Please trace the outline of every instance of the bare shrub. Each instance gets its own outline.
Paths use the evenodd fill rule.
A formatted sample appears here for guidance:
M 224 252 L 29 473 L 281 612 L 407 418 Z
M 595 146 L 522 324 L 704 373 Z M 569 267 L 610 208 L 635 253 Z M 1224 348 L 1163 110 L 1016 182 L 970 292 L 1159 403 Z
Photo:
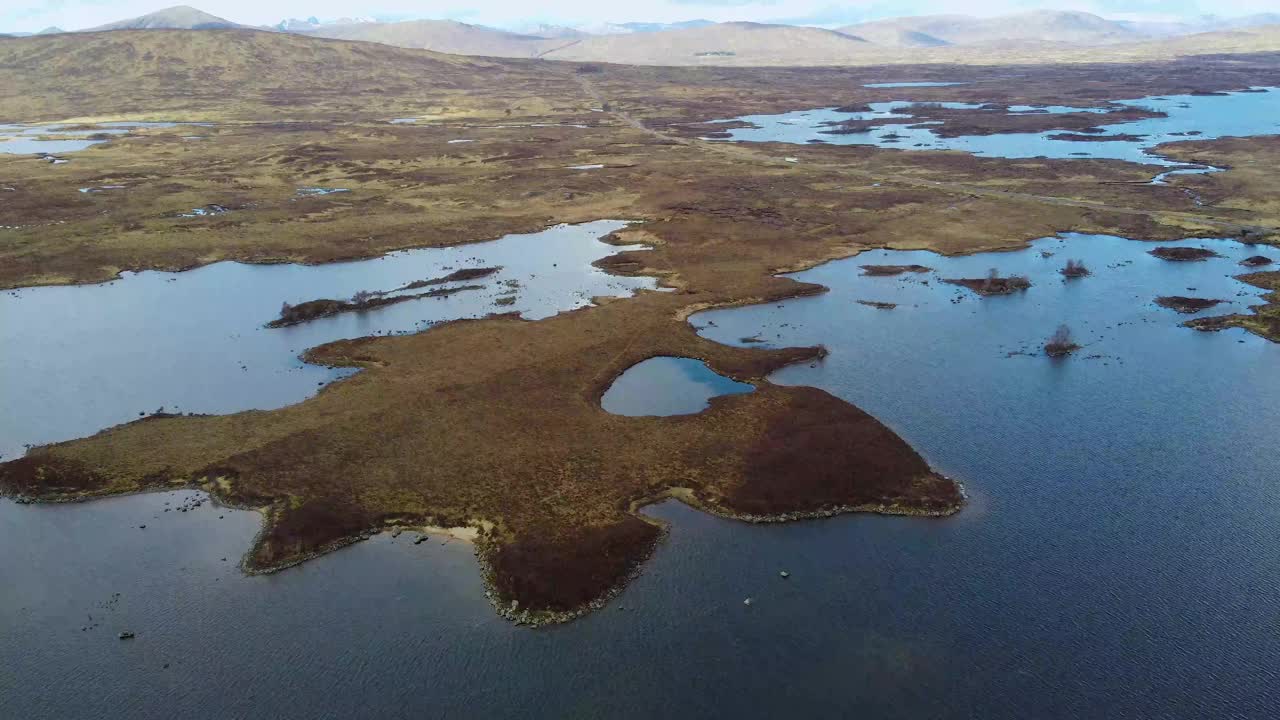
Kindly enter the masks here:
M 1045 353 L 1051 357 L 1058 357 L 1069 355 L 1081 346 L 1074 342 L 1070 328 L 1065 324 L 1061 324 L 1055 331 L 1046 343 L 1044 347 Z
M 1069 259 L 1064 268 L 1059 272 L 1069 278 L 1075 278 L 1087 276 L 1090 272 L 1081 260 Z
M 991 291 L 995 283 L 1000 280 L 1000 274 L 998 268 L 990 268 L 987 275 L 984 285 L 984 291 Z

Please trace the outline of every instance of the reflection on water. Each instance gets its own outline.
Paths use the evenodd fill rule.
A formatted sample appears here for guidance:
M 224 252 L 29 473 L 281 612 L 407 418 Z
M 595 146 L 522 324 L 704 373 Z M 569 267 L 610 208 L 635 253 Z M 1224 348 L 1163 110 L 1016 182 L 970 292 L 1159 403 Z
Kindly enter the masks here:
M 1224 313 L 1254 302 L 1257 291 L 1234 280 L 1235 262 L 1259 250 L 1225 241 L 1190 241 L 1225 255 L 1202 263 L 1169 263 L 1146 254 L 1151 245 L 1103 237 L 1072 235 L 1038 241 L 1032 250 L 947 258 L 921 252 L 875 251 L 795 275 L 832 288 L 823 295 L 696 316 L 702 334 L 730 344 L 752 335 L 776 345 L 827 345 L 827 359 L 778 371 L 775 382 L 815 385 L 866 408 L 901 434 L 939 470 L 964 481 L 972 502 L 946 519 L 857 516 L 761 526 L 708 516 L 670 501 L 646 511 L 673 526 L 640 577 L 604 609 L 567 625 L 534 631 L 509 625 L 491 611 L 467 546 L 385 535 L 271 576 L 243 577 L 233 567 L 259 525 L 256 515 L 203 506 L 185 513 L 163 511 L 181 502 L 171 494 L 142 495 L 73 506 L 36 507 L 0 501 L 0 573 L 8 589 L 0 595 L 0 690 L 13 717 L 507 717 L 679 718 L 843 716 L 936 718 L 1271 717 L 1280 701 L 1280 553 L 1275 542 L 1280 506 L 1271 429 L 1280 424 L 1279 347 L 1237 330 L 1208 335 L 1177 326 L 1184 316 L 1151 305 L 1156 295 L 1183 294 L 1231 300 Z M 990 267 L 1030 276 L 1034 286 L 1018 296 L 979 298 L 938 278 L 982 277 Z M 1058 323 L 1068 322 L 1087 348 L 1061 363 L 1033 353 Z M 933 272 L 868 278 L 860 264 L 916 264 Z M 1057 272 L 1068 259 L 1081 259 L 1093 275 L 1068 281 Z M 863 306 L 857 300 L 895 302 L 892 311 Z M 121 629 L 137 632 L 136 641 L 117 641 Z
M 729 129 L 730 141 L 804 143 L 817 139 L 836 145 L 865 145 L 912 150 L 958 150 L 981 156 L 1012 158 L 1044 157 L 1061 159 L 1075 157 L 1107 158 L 1167 166 L 1179 164 L 1148 151 L 1159 144 L 1194 139 L 1213 139 L 1232 136 L 1254 136 L 1280 133 L 1280 92 L 1268 87 L 1265 92 L 1239 92 L 1216 96 L 1170 96 L 1115 101 L 1114 106 L 1144 108 L 1167 114 L 1163 116 L 1121 123 L 1099 125 L 1101 135 L 1121 134 L 1142 136 L 1138 139 L 1079 142 L 1054 138 L 1061 130 L 1032 133 L 1004 133 L 946 138 L 934 133 L 937 123 L 885 124 L 864 133 L 828 134 L 830 124 L 848 120 L 887 121 L 912 117 L 912 102 L 871 103 L 869 112 L 845 113 L 830 107 L 771 115 L 751 115 L 733 119 L 751 123 L 753 127 Z M 1106 112 L 1107 108 L 1082 108 L 1017 106 L 1006 109 L 983 110 L 979 103 L 934 103 L 950 109 L 975 110 L 975 120 L 980 121 L 984 112 L 1031 113 Z
M 308 266 L 290 264 L 256 265 L 224 262 L 181 273 L 124 273 L 120 280 L 91 286 L 25 288 L 0 294 L 0 392 L 7 411 L 0 416 L 0 454 L 9 459 L 23 452 L 23 446 L 81 437 L 163 407 L 166 412 L 228 413 L 253 408 L 276 408 L 301 401 L 329 381 L 353 372 L 304 364 L 298 357 L 307 349 L 336 339 L 422 330 L 437 322 L 513 311 L 533 320 L 587 305 L 597 296 L 620 297 L 657 286 L 654 278 L 612 276 L 590 264 L 623 249 L 597 239 L 625 226 L 625 221 L 603 220 L 469 245 L 398 252 L 364 261 Z M 320 298 L 346 299 L 361 291 L 390 291 L 416 281 L 444 277 L 457 268 L 501 267 L 483 280 L 442 284 L 439 288 L 481 284 L 483 289 L 398 303 L 369 311 L 336 315 L 289 328 L 269 329 L 264 325 L 278 316 L 283 303 L 297 304 Z
M 629 368 L 613 382 L 601 399 L 602 408 L 611 413 L 630 416 L 665 416 L 697 413 L 707 408 L 709 399 L 717 396 L 753 392 L 754 386 L 732 380 L 713 371 L 702 361 L 689 358 L 663 356 L 647 359 Z
M 174 127 L 180 123 L 160 122 L 109 122 L 88 125 L 74 124 L 50 124 L 40 125 L 0 124 L 0 154 L 52 154 L 76 152 L 106 141 L 102 139 L 86 139 L 90 136 L 105 135 L 115 136 L 128 134 L 131 130 L 138 129 Z M 205 125 L 200 122 L 191 125 Z

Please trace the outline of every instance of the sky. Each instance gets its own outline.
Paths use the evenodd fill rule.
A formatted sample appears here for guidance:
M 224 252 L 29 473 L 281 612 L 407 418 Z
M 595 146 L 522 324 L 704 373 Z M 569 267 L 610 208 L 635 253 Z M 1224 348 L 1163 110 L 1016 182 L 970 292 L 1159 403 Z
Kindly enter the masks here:
M 251 25 L 272 25 L 286 18 L 315 16 L 323 20 L 357 16 L 386 20 L 444 18 L 508 28 L 539 22 L 578 25 L 633 21 L 666 22 L 703 18 L 714 21 L 784 22 L 831 26 L 887 17 L 942 13 L 995 15 L 1041 8 L 1090 11 L 1114 19 L 1177 20 L 1212 14 L 1225 17 L 1277 11 L 1277 0 L 1064 0 L 1042 2 L 1035 0 L 855 0 L 835 4 L 830 0 L 632 0 L 622 3 L 593 0 L 553 0 L 536 3 L 518 0 L 265 0 L 186 0 L 187 4 L 231 21 Z M 3 0 L 0 7 L 0 32 L 34 32 L 54 25 L 66 30 L 78 30 L 163 9 L 184 0 Z

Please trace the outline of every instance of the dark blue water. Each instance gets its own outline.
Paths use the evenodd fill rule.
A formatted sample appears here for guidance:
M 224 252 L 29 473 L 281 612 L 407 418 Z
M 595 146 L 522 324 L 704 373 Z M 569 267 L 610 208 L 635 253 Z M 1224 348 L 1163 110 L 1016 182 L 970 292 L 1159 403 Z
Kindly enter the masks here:
M 1110 238 L 1073 236 L 1042 241 L 1033 250 L 952 258 L 914 252 L 873 252 L 796 275 L 833 288 L 826 295 L 694 316 L 704 335 L 729 343 L 756 334 L 775 345 L 825 343 L 831 352 L 822 364 L 785 369 L 774 380 L 820 386 L 876 414 L 911 442 L 935 467 L 965 482 L 971 502 L 947 519 L 858 516 L 757 527 L 705 515 L 671 502 L 648 510 L 673 526 L 642 575 L 603 610 L 564 626 L 532 630 L 502 622 L 488 605 L 467 546 L 385 535 L 269 577 L 243 577 L 233 567 L 257 527 L 256 515 L 203 506 L 189 513 L 162 512 L 176 494 L 156 494 L 59 507 L 1 505 L 0 696 L 12 717 L 348 718 L 353 717 L 773 717 L 807 715 L 901 718 L 1272 718 L 1280 701 L 1280 548 L 1280 486 L 1272 431 L 1280 420 L 1279 347 L 1237 330 L 1207 335 L 1177 326 L 1186 317 L 1150 304 L 1160 294 L 1229 298 L 1226 312 L 1252 302 L 1257 291 L 1232 280 L 1236 261 L 1259 250 L 1224 241 L 1193 242 L 1228 256 L 1204 263 L 1169 263 L 1146 254 L 1151 245 Z M 983 299 L 938 278 L 983 276 L 990 267 L 1027 274 L 1035 285 L 1023 295 Z M 1087 347 L 1058 362 L 1033 352 L 1064 321 Z M 936 268 L 936 274 L 864 278 L 860 264 L 915 262 Z M 1067 282 L 1056 273 L 1068 257 L 1083 259 L 1094 275 Z M 893 311 L 859 305 L 861 299 L 897 302 Z
M 655 357 L 643 361 L 629 368 L 615 380 L 601 398 L 601 405 L 606 411 L 616 414 L 632 416 L 665 416 L 696 413 L 708 408 L 710 399 L 717 396 L 753 392 L 754 386 L 732 380 L 715 372 L 700 360 L 676 357 Z
M 957 150 L 981 156 L 1012 158 L 1044 157 L 1061 159 L 1083 156 L 1170 166 L 1179 164 L 1149 151 L 1156 146 L 1167 142 L 1280 134 L 1280 91 L 1270 87 L 1264 92 L 1240 92 L 1217 96 L 1166 96 L 1114 101 L 1113 107 L 1136 107 L 1161 112 L 1164 116 L 1120 123 L 1100 122 L 1101 135 L 1136 134 L 1142 139 L 1079 142 L 1053 138 L 1064 131 L 940 137 L 934 131 L 937 121 L 910 124 L 885 124 L 861 134 L 826 134 L 832 127 L 824 124 L 848 120 L 891 121 L 912 117 L 913 102 L 903 101 L 870 104 L 871 112 L 845 113 L 829 107 L 770 115 L 751 115 L 733 119 L 750 123 L 751 127 L 729 129 L 730 141 L 805 143 L 816 138 L 835 145 L 863 145 L 910 150 Z M 1011 114 L 1040 113 L 1107 112 L 1107 107 L 1081 108 L 1058 106 L 1012 106 L 1006 111 Z M 973 110 L 978 121 L 984 112 L 1005 112 L 1000 110 L 980 110 L 980 104 L 947 102 L 938 104 L 953 109 Z

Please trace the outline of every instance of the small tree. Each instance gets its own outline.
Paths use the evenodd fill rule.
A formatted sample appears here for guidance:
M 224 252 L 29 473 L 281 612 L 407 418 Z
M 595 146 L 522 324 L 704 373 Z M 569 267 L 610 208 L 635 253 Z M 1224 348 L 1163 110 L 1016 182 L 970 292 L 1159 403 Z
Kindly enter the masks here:
M 1067 355 L 1079 348 L 1079 345 L 1074 342 L 1070 328 L 1067 325 L 1063 324 L 1057 328 L 1044 347 L 1045 353 L 1051 357 L 1059 357 Z
M 361 290 L 352 295 L 352 303 L 359 305 L 366 303 L 374 297 L 374 293 L 366 290 Z
M 282 306 L 280 312 L 280 318 L 288 318 L 291 314 L 293 310 L 293 306 L 286 301 L 282 303 Z
M 1000 280 L 1000 274 L 998 268 L 990 268 L 984 284 L 984 290 L 990 291 L 995 283 Z
M 1069 259 L 1064 267 L 1060 272 L 1065 276 L 1069 278 L 1074 278 L 1086 276 L 1090 274 L 1090 272 L 1081 260 Z

